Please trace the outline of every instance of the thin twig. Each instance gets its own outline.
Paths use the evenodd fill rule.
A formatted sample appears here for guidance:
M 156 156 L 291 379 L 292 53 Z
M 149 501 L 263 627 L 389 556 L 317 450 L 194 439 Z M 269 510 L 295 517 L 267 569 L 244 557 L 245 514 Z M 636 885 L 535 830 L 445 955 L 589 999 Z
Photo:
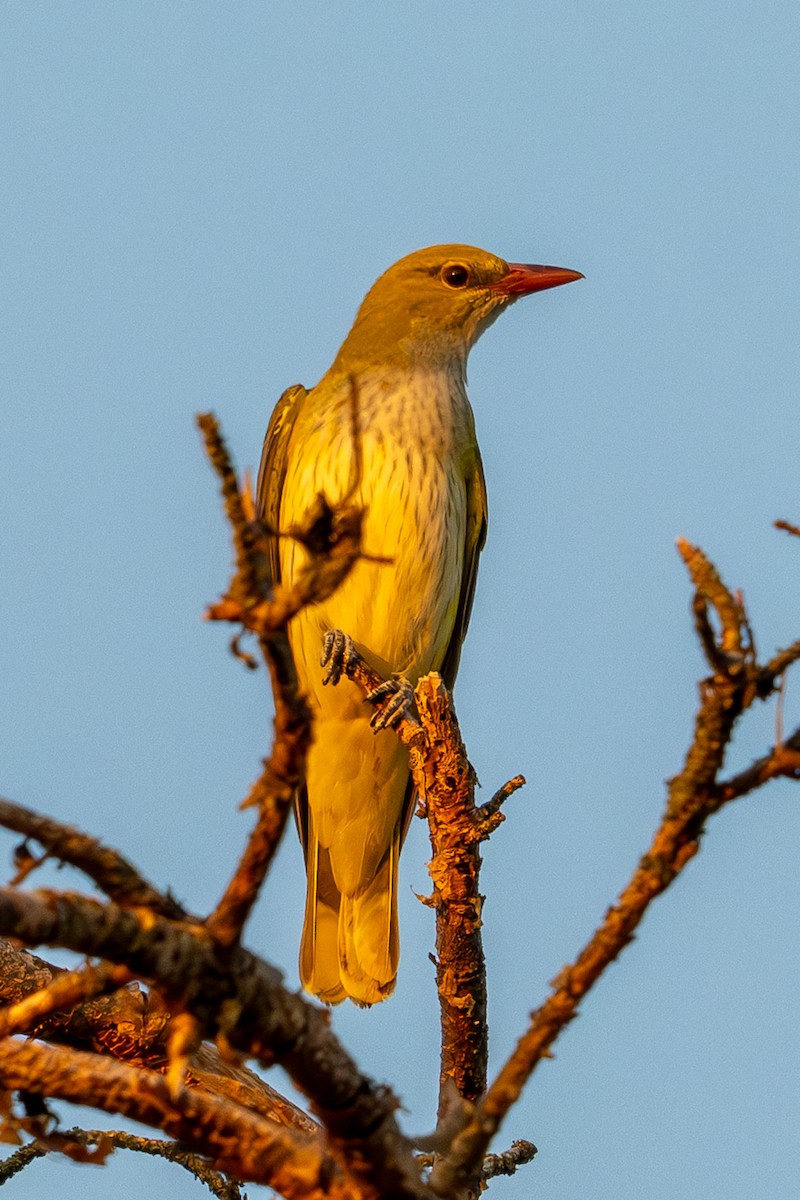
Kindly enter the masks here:
M 32 1162 L 46 1155 L 47 1151 L 34 1142 L 21 1147 L 4 1160 L 0 1161 L 0 1187 Z
M 282 532 L 266 529 L 252 517 L 250 494 L 240 492 L 235 472 L 215 417 L 207 412 L 198 418 L 211 462 L 219 477 L 226 510 L 232 529 L 236 555 L 236 571 L 224 599 L 207 609 L 209 619 L 234 621 L 258 635 L 261 653 L 269 669 L 275 704 L 275 730 L 272 753 L 247 802 L 259 805 L 259 817 L 239 863 L 207 926 L 221 948 L 234 946 L 255 903 L 286 824 L 293 797 L 304 776 L 305 758 L 311 735 L 311 713 L 305 698 L 301 695 L 285 627 L 289 620 L 307 605 L 325 600 L 342 582 L 362 554 L 361 537 L 364 510 L 352 501 L 361 481 L 361 444 L 358 420 L 358 391 L 355 382 L 351 389 L 355 475 L 349 492 L 334 508 L 320 495 L 311 507 L 303 527 Z M 268 537 L 290 536 L 304 545 L 308 559 L 290 588 L 270 579 Z
M 737 658 L 743 655 L 743 633 L 746 629 L 746 617 L 741 602 L 725 585 L 715 567 L 699 547 L 694 546 L 683 538 L 677 538 L 676 545 L 695 586 L 695 600 L 704 605 L 714 607 L 722 627 L 718 645 L 714 642 L 711 665 L 716 667 L 716 660 L 720 654 Z M 730 664 L 725 663 L 723 668 L 730 669 Z
M 207 455 L 219 479 L 226 515 L 231 528 L 235 552 L 236 569 L 233 580 L 244 597 L 250 599 L 259 594 L 264 595 L 265 571 L 259 572 L 256 566 L 259 553 L 266 559 L 265 543 L 260 544 L 258 530 L 246 517 L 238 482 L 217 418 L 212 412 L 197 415 L 197 424 L 203 436 Z
M 796 779 L 800 778 L 800 728 L 797 728 L 789 738 L 775 745 L 768 754 L 755 761 L 746 769 L 734 776 L 717 784 L 713 794 L 716 799 L 716 808 L 749 793 L 771 780 L 782 777 Z
M 241 859 L 221 899 L 207 920 L 207 928 L 221 949 L 234 947 L 255 903 L 284 830 L 294 792 L 302 780 L 310 737 L 311 710 L 300 692 L 285 628 L 259 629 L 259 648 L 270 673 L 275 707 L 273 749 L 261 775 L 248 798 L 248 804 L 258 804 L 258 818 Z M 234 469 L 215 416 L 207 412 L 198 418 L 209 458 L 218 476 L 235 548 L 236 570 L 224 602 L 239 606 L 242 623 L 250 629 L 249 619 L 254 612 L 272 608 L 266 539 L 258 522 L 249 519 L 251 504 L 249 494 L 241 493 Z
M 774 692 L 779 685 L 782 677 L 789 668 L 800 659 L 800 638 L 782 650 L 776 653 L 772 659 L 759 669 L 757 676 L 756 684 L 760 698 L 765 699 Z
M 360 557 L 365 557 L 361 544 L 364 509 L 347 498 L 334 507 L 323 495 L 317 496 L 307 515 L 304 527 L 270 532 L 258 521 L 247 519 L 246 505 L 216 418 L 212 413 L 202 413 L 197 418 L 211 463 L 220 478 L 226 513 L 232 528 L 236 557 L 236 570 L 227 593 L 216 603 L 208 606 L 206 619 L 237 623 L 262 638 L 268 638 L 286 625 L 303 607 L 326 599 L 340 586 Z M 301 543 L 308 553 L 308 561 L 298 572 L 292 586 L 286 586 L 271 579 L 268 564 L 268 540 L 270 536 L 290 537 Z M 355 445 L 359 447 L 357 423 L 354 428 Z
M 519 1167 L 530 1163 L 538 1152 L 537 1147 L 527 1140 L 519 1139 L 514 1141 L 509 1149 L 499 1154 L 490 1154 L 485 1157 L 482 1168 L 481 1177 L 484 1183 L 500 1175 L 507 1176 L 514 1175 Z
M 504 819 L 501 809 L 507 799 L 526 784 L 526 778 L 520 774 L 515 776 L 499 788 L 489 800 L 477 807 L 477 817 L 482 836 L 482 840 L 490 835 L 494 830 Z
M 273 748 L 262 773 L 248 798 L 247 804 L 258 804 L 258 818 L 241 859 L 215 910 L 207 921 L 208 930 L 221 947 L 230 947 L 235 944 L 255 903 L 284 830 L 294 794 L 303 777 L 306 755 L 311 735 L 311 715 L 306 701 L 299 691 L 295 669 L 286 635 L 283 631 L 268 639 L 260 639 L 261 650 L 270 673 L 275 707 Z
M 190 1172 L 220 1200 L 241 1200 L 242 1194 L 238 1184 L 211 1168 L 204 1159 L 174 1142 L 143 1137 L 119 1130 L 88 1130 L 75 1127 L 49 1135 L 48 1140 L 37 1140 L 21 1148 L 0 1164 L 0 1185 L 29 1163 L 52 1152 L 60 1152 L 74 1158 L 74 1153 L 70 1153 L 72 1144 L 90 1149 L 96 1146 L 106 1158 L 109 1148 L 130 1150 L 173 1162 Z

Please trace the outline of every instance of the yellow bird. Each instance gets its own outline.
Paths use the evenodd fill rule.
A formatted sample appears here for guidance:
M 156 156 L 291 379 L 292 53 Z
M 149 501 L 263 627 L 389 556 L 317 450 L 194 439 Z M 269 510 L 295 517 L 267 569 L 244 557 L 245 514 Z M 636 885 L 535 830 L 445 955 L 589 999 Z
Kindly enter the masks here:
M 304 609 L 290 624 L 289 635 L 300 685 L 309 698 L 315 720 L 304 788 L 296 803 L 307 868 L 307 900 L 299 964 L 304 988 L 333 1004 L 347 996 L 363 1006 L 382 1000 L 394 989 L 399 957 L 397 906 L 398 857 L 412 800 L 406 752 L 391 729 L 373 730 L 362 697 L 353 686 L 325 687 L 319 660 L 324 637 L 330 630 L 344 630 L 367 661 L 384 676 L 399 672 L 413 685 L 425 672 L 440 670 L 448 687 L 453 685 L 472 604 L 479 554 L 485 540 L 487 513 L 485 484 L 466 383 L 467 352 L 500 312 L 519 297 L 582 278 L 578 272 L 555 267 L 513 264 L 470 245 L 438 245 L 407 255 L 386 271 L 369 291 L 330 369 L 315 388 L 291 387 L 278 401 L 266 435 L 257 488 L 259 513 L 273 531 L 304 528 L 320 493 L 332 507 L 342 501 L 363 506 L 362 546 L 366 552 L 330 599 Z M 291 585 L 308 554 L 299 541 L 287 536 L 274 539 L 272 575 Z M 353 390 L 357 397 L 358 436 L 354 435 Z

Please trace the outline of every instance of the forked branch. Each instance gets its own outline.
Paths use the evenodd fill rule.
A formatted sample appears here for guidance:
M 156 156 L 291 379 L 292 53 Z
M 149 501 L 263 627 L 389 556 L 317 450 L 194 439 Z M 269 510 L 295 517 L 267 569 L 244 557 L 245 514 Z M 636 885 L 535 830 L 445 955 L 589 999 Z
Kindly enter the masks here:
M 703 552 L 683 540 L 678 545 L 695 587 L 693 606 L 698 637 L 714 674 L 702 681 L 694 735 L 681 772 L 670 782 L 664 816 L 652 842 L 626 887 L 575 961 L 560 972 L 547 999 L 533 1014 L 529 1026 L 460 1134 L 455 1139 L 450 1154 L 436 1162 L 430 1184 L 442 1196 L 471 1188 L 490 1142 L 539 1062 L 544 1058 L 563 1029 L 575 1017 L 582 998 L 627 945 L 651 902 L 667 888 L 697 852 L 707 818 L 742 791 L 717 781 L 737 718 L 761 693 L 755 685 L 761 673 L 756 662 L 752 636 L 742 599 L 728 590 Z M 800 730 L 789 741 L 800 745 Z M 718 631 L 714 632 L 709 610 L 713 612 Z

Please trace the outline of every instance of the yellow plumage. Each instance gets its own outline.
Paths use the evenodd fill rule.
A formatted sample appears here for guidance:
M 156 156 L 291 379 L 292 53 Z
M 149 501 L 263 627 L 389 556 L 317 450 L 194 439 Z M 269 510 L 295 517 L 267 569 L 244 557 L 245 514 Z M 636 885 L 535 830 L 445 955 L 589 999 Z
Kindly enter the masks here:
M 519 286 L 519 271 L 559 271 L 555 268 L 517 268 L 472 247 L 444 246 L 418 252 L 392 267 L 371 290 L 331 369 L 314 390 L 290 389 L 276 408 L 267 435 L 258 488 L 260 509 L 273 528 L 305 527 L 314 499 L 322 493 L 333 506 L 349 494 L 357 475 L 352 414 L 353 385 L 357 386 L 361 472 L 357 494 L 349 498 L 364 507 L 363 551 L 388 562 L 360 558 L 340 588 L 326 602 L 306 608 L 291 623 L 289 633 L 299 679 L 314 712 L 313 741 L 308 755 L 306 785 L 297 807 L 307 861 L 308 891 L 300 963 L 301 980 L 307 989 L 331 1004 L 347 996 L 364 1005 L 383 999 L 394 987 L 399 955 L 397 923 L 397 864 L 410 801 L 407 756 L 393 731 L 373 732 L 361 695 L 351 686 L 324 687 L 319 658 L 324 634 L 334 627 L 348 633 L 363 656 L 384 676 L 399 671 L 413 683 L 427 671 L 439 669 L 452 686 L 472 600 L 478 555 L 486 531 L 485 493 L 473 419 L 466 393 L 466 360 L 469 347 L 502 306 L 535 286 Z M 291 583 L 307 555 L 300 542 L 285 536 L 276 543 L 274 574 Z M 545 287 L 579 276 L 563 272 Z

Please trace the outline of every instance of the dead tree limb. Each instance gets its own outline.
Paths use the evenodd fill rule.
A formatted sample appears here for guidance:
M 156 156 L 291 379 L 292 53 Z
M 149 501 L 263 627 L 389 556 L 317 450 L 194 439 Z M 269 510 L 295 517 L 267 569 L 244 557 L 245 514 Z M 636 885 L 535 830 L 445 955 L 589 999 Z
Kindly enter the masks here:
M 700 683 L 700 703 L 695 720 L 694 736 L 681 771 L 670 781 L 664 817 L 630 881 L 575 961 L 561 970 L 546 1001 L 533 1013 L 529 1026 L 460 1134 L 455 1137 L 450 1153 L 436 1162 L 430 1184 L 441 1196 L 471 1188 L 492 1138 L 533 1072 L 567 1024 L 573 1019 L 584 996 L 629 942 L 651 902 L 668 888 L 698 851 L 707 819 L 736 794 L 734 788 L 716 783 L 737 718 L 761 695 L 756 683 L 760 675 L 747 616 L 741 597 L 730 592 L 702 551 L 681 539 L 677 545 L 694 583 L 693 610 L 698 637 L 713 674 Z M 711 625 L 710 610 L 714 613 L 718 631 Z

